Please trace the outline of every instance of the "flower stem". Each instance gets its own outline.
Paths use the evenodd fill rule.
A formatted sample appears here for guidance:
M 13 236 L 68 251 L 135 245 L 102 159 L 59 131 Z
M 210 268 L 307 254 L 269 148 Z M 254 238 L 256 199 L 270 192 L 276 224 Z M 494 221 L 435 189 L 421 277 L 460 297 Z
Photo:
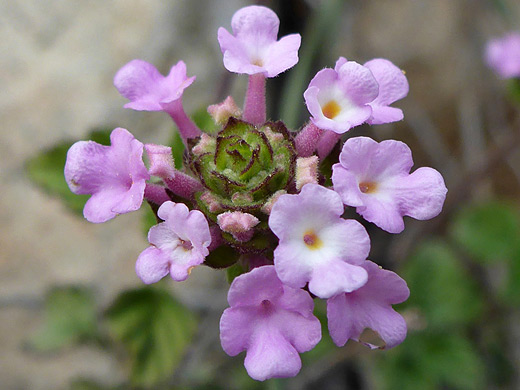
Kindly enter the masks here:
M 318 142 L 317 149 L 320 160 L 322 160 L 327 157 L 341 137 L 341 134 L 338 134 L 332 131 L 327 131 L 323 133 Z
M 165 107 L 165 111 L 169 114 L 176 124 L 179 130 L 179 133 L 185 146 L 187 146 L 187 139 L 194 138 L 199 136 L 203 133 L 201 131 L 195 124 L 186 114 L 183 107 L 181 97 Z
M 295 138 L 295 144 L 297 152 L 299 157 L 310 157 L 316 149 L 319 140 L 324 131 L 320 129 L 311 122 L 309 122 L 299 133 Z
M 260 125 L 266 122 L 266 108 L 265 85 L 265 76 L 260 73 L 258 74 L 249 75 L 248 86 L 244 106 L 244 112 L 243 116 L 244 120 L 255 125 Z
M 146 183 L 144 194 L 145 199 L 155 204 L 160 205 L 170 199 L 165 190 L 165 188 L 161 185 L 150 183 Z
M 186 174 L 179 171 L 175 171 L 175 175 L 173 177 L 164 179 L 164 181 L 167 186 L 174 194 L 187 199 L 192 199 L 195 192 L 202 190 L 203 188 L 202 184 L 196 179 Z

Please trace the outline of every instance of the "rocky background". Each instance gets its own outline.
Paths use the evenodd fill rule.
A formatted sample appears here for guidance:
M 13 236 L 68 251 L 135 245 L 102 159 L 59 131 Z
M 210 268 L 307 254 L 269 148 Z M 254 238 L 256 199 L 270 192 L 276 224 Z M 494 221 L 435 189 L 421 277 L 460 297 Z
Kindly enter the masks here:
M 183 96 L 188 113 L 231 93 L 239 103 L 244 95 L 245 77 L 227 78 L 216 37 L 218 26 L 228 27 L 234 11 L 252 1 L 168 0 L 68 0 L 0 1 L 0 116 L 0 347 L 0 388 L 5 389 L 65 390 L 76 377 L 88 377 L 108 385 L 124 382 L 125 369 L 113 355 L 94 345 L 71 347 L 52 354 L 33 352 L 26 342 L 42 325 L 44 296 L 53 286 L 76 285 L 92 287 L 101 306 L 108 305 L 121 290 L 141 285 L 134 272 L 134 260 L 147 244 L 142 228 L 140 212 L 126 215 L 101 225 L 90 224 L 70 212 L 61 202 L 32 184 L 25 172 L 26 160 L 64 140 L 83 140 L 91 129 L 99 127 L 125 127 L 143 142 L 166 142 L 171 132 L 170 118 L 163 114 L 135 112 L 121 108 L 125 102 L 112 85 L 113 74 L 131 59 L 140 58 L 155 64 L 164 74 L 177 60 L 185 60 L 189 74 L 198 78 Z M 520 163 L 518 151 L 500 149 L 519 132 L 518 113 L 505 98 L 505 85 L 482 63 L 484 42 L 511 29 L 520 29 L 520 5 L 517 1 L 453 0 L 340 1 L 341 13 L 319 43 L 319 56 L 314 56 L 307 81 L 319 67 L 332 66 L 339 55 L 362 63 L 374 57 L 386 57 L 405 70 L 411 86 L 410 95 L 397 105 L 405 111 L 405 122 L 367 130 L 372 137 L 404 139 L 411 145 L 417 165 L 432 165 L 444 174 L 449 188 L 448 211 L 465 201 L 496 195 L 518 200 L 520 185 Z M 222 274 L 199 266 L 186 283 L 170 285 L 179 299 L 191 308 L 218 313 L 203 320 L 205 343 L 218 343 L 218 315 L 226 305 L 226 281 Z M 330 1 L 262 1 L 278 11 L 287 30 L 309 29 L 308 21 Z M 389 246 L 389 264 L 397 264 L 417 238 L 430 233 L 411 225 L 411 233 Z M 184 366 L 195 372 L 198 359 L 196 350 Z M 305 378 L 319 379 L 327 367 L 305 373 Z M 488 149 L 499 149 L 499 157 L 490 165 Z M 300 125 L 305 118 L 296 112 L 293 122 Z M 275 88 L 281 87 L 283 79 L 268 91 L 279 97 Z M 280 115 L 279 100 L 270 110 Z M 303 96 L 294 100 L 303 110 Z M 442 220 L 430 229 L 444 229 Z M 216 359 L 226 359 L 224 352 L 217 353 Z M 365 388 L 370 388 L 370 380 L 363 380 Z M 303 35 L 303 50 L 309 37 Z M 289 71 L 284 80 L 291 80 Z

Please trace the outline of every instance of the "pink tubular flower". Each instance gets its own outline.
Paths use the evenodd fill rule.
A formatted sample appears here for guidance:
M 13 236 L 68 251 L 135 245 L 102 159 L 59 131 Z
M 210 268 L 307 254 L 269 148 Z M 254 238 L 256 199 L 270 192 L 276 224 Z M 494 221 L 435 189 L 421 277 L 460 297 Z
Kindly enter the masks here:
M 224 58 L 224 65 L 226 69 L 232 72 L 251 75 L 260 73 L 268 77 L 274 77 L 295 65 L 298 61 L 298 51 L 301 41 L 301 36 L 297 34 L 288 35 L 277 41 L 279 22 L 277 15 L 271 9 L 261 6 L 248 6 L 237 11 L 234 15 L 231 23 L 233 35 L 224 28 L 218 28 L 218 39 Z
M 114 78 L 114 85 L 122 96 L 130 100 L 124 107 L 143 111 L 167 111 L 165 108 L 171 103 L 181 98 L 184 90 L 194 82 L 195 76 L 188 78 L 186 74 L 186 66 L 184 62 L 180 61 L 171 68 L 169 75 L 165 77 L 151 64 L 142 60 L 136 59 L 131 61 L 121 68 L 116 74 Z
M 367 282 L 366 270 L 360 266 L 368 256 L 370 245 L 369 237 L 363 226 L 356 221 L 341 219 L 344 207 L 338 194 L 317 184 L 306 184 L 298 195 L 281 195 L 273 206 L 268 222 L 272 231 L 279 239 L 279 244 L 274 253 L 275 270 L 283 283 L 295 288 L 303 287 L 309 281 L 309 291 L 321 298 L 328 298 L 342 292 L 350 292 L 359 288 Z
M 165 221 L 154 226 L 149 230 L 148 241 L 153 245 L 143 251 L 139 256 L 136 263 L 136 273 L 143 282 L 148 284 L 157 282 L 169 273 L 174 280 L 181 281 L 187 279 L 192 268 L 201 264 L 209 253 L 208 247 L 211 242 L 211 237 L 209 227 L 205 217 L 199 210 L 189 210 L 185 204 L 166 201 L 159 209 L 157 215 Z
M 184 110 L 182 103 L 182 95 L 185 89 L 194 82 L 195 76 L 188 78 L 186 74 L 186 66 L 184 62 L 180 61 L 172 67 L 168 76 L 163 77 L 153 65 L 142 60 L 135 59 L 124 66 L 116 73 L 114 80 L 114 84 L 122 96 L 130 100 L 124 107 L 136 110 L 153 111 L 163 111 L 169 114 L 176 124 L 185 145 L 188 145 L 187 139 L 197 137 L 201 135 L 200 129 L 189 119 Z
M 372 73 L 379 85 L 379 93 L 376 99 L 369 103 L 372 109 L 372 116 L 366 121 L 370 124 L 383 124 L 402 120 L 404 116 L 402 110 L 394 107 L 389 107 L 390 104 L 405 97 L 409 91 L 409 85 L 407 79 L 402 70 L 386 59 L 377 58 L 370 61 L 364 64 Z
M 262 381 L 270 378 L 295 376 L 301 368 L 301 361 L 298 354 L 312 349 L 321 340 L 321 328 L 319 320 L 313 315 L 313 301 L 309 294 L 303 290 L 293 288 L 283 285 L 277 276 L 273 266 L 261 266 L 236 278 L 231 285 L 228 295 L 229 308 L 224 311 L 220 321 L 220 336 L 222 347 L 227 354 L 234 356 L 245 350 L 246 354 L 244 365 L 249 375 L 254 379 Z
M 520 77 L 520 32 L 511 32 L 500 38 L 491 40 L 486 46 L 485 55 L 485 59 L 488 66 L 494 70 L 500 77 L 504 79 L 516 77 Z
M 339 134 L 345 133 L 349 129 L 365 122 L 371 117 L 372 109 L 369 103 L 377 98 L 379 89 L 378 84 L 371 71 L 366 67 L 341 57 L 337 62 L 334 69 L 326 68 L 318 72 L 312 80 L 304 94 L 305 102 L 310 113 L 312 122 L 320 129 L 333 131 Z
M 408 216 L 420 220 L 430 219 L 438 215 L 442 209 L 447 191 L 443 178 L 439 172 L 431 168 L 424 167 L 418 169 L 411 174 L 409 173 L 413 163 L 411 152 L 408 146 L 402 142 L 393 140 L 383 141 L 379 143 L 367 137 L 355 137 L 347 140 L 344 145 L 340 157 L 340 163 L 333 166 L 332 178 L 334 189 L 341 197 L 344 204 L 358 208 L 355 210 L 368 221 L 391 233 L 399 233 L 404 230 L 403 216 Z
M 86 202 L 83 212 L 86 219 L 94 223 L 101 223 L 113 218 L 117 215 L 137 210 L 142 204 L 146 182 L 150 177 L 142 160 L 143 144 L 137 140 L 126 129 L 117 128 L 110 134 L 111 146 L 104 146 L 92 141 L 80 141 L 71 146 L 68 152 L 64 172 L 67 183 L 72 192 L 79 194 L 92 194 L 91 198 Z
M 327 303 L 327 312 L 329 332 L 335 344 L 342 347 L 350 339 L 357 341 L 365 328 L 369 328 L 377 332 L 385 343 L 385 348 L 391 348 L 401 343 L 406 338 L 407 327 L 403 317 L 392 308 L 392 304 L 397 304 L 405 301 L 409 296 L 409 290 L 405 281 L 396 274 L 390 271 L 382 269 L 376 264 L 367 260 L 362 266 L 368 271 L 368 282 L 363 286 L 354 292 L 340 294 L 329 299 Z M 377 348 L 373 344 L 367 344 L 372 348 Z

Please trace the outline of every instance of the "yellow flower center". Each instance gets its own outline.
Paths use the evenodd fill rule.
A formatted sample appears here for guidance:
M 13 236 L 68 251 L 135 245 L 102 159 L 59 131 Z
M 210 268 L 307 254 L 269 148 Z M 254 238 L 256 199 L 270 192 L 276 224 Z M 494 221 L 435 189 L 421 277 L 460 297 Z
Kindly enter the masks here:
M 374 193 L 377 189 L 377 183 L 373 182 L 363 182 L 359 183 L 359 188 L 362 193 Z
M 323 244 L 322 240 L 316 235 L 314 231 L 306 231 L 303 237 L 303 240 L 307 247 L 312 250 L 319 249 Z
M 333 119 L 334 118 L 340 113 L 341 109 L 340 105 L 334 100 L 331 100 L 325 104 L 322 108 L 322 111 L 325 117 L 329 119 Z

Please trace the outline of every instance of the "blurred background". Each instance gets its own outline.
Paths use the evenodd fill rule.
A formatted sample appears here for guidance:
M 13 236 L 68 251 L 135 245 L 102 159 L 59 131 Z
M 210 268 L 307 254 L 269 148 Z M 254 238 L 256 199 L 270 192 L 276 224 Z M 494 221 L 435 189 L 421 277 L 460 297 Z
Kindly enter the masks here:
M 144 143 L 167 143 L 174 129 L 167 115 L 126 110 L 111 81 L 117 69 L 136 57 L 153 63 L 164 73 L 181 58 L 197 81 L 184 93 L 185 110 L 193 115 L 230 94 L 241 103 L 247 78 L 226 73 L 215 34 L 219 26 L 229 28 L 234 11 L 255 1 L 145 0 L 21 0 L 0 2 L 0 111 L 1 115 L 0 168 L 0 389 L 93 390 L 142 388 L 167 389 L 520 389 L 520 104 L 518 83 L 499 79 L 482 61 L 486 41 L 520 27 L 520 3 L 515 0 L 392 0 L 287 0 L 255 2 L 274 8 L 281 20 L 280 35 L 301 32 L 300 64 L 268 84 L 268 117 L 284 120 L 289 127 L 297 130 L 308 118 L 302 95 L 314 73 L 326 66 L 332 67 L 339 55 L 361 63 L 376 57 L 387 58 L 407 72 L 411 93 L 396 105 L 405 112 L 405 120 L 397 124 L 356 128 L 347 135 L 368 135 L 378 140 L 395 138 L 411 145 L 416 166 L 431 166 L 443 173 L 449 191 L 443 214 L 429 222 L 407 220 L 405 232 L 395 237 L 365 223 L 372 240 L 371 259 L 405 277 L 411 289 L 411 299 L 397 308 L 407 319 L 410 334 L 404 343 L 391 351 L 370 350 L 353 342 L 337 349 L 326 336 L 315 350 L 303 355 L 303 369 L 296 378 L 257 383 L 247 377 L 242 364 L 244 354 L 231 359 L 220 348 L 217 323 L 226 304 L 227 282 L 224 273 L 199 266 L 185 283 L 166 281 L 151 289 L 144 288 L 134 272 L 135 259 L 147 245 L 145 233 L 150 213 L 144 208 L 101 225 L 90 224 L 77 214 L 81 201 L 70 196 L 62 176 L 64 153 L 73 141 L 90 138 L 93 131 L 125 127 Z M 325 307 L 317 302 L 317 314 L 325 316 Z

